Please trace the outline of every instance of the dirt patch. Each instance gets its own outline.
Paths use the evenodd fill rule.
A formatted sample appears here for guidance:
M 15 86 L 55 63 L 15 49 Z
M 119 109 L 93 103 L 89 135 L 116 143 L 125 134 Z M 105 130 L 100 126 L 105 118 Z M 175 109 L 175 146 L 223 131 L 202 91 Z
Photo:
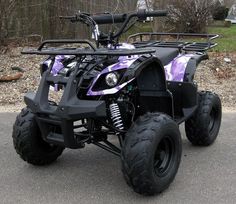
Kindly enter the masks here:
M 7 49 L 7 51 L 0 55 L 0 76 L 7 74 L 15 73 L 18 71 L 11 68 L 17 68 L 23 69 L 23 76 L 19 80 L 10 82 L 0 82 L 0 111 L 18 111 L 24 106 L 23 99 L 24 95 L 29 91 L 35 91 L 39 83 L 40 78 L 39 67 L 40 63 L 44 60 L 45 57 L 34 56 L 26 55 L 21 55 L 20 53 L 23 48 L 21 47 L 12 47 Z M 195 78 L 195 80 L 198 84 L 200 90 L 208 90 L 212 91 L 216 93 L 221 97 L 223 106 L 225 110 L 236 110 L 236 53 L 210 53 L 210 59 L 202 63 L 198 68 Z M 230 62 L 225 62 L 225 58 L 230 59 Z

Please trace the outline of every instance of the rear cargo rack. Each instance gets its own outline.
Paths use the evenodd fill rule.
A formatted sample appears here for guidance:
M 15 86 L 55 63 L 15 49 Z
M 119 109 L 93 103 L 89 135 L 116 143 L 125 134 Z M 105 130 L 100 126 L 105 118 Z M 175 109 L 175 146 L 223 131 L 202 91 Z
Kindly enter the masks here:
M 68 55 L 85 56 L 89 55 L 93 56 L 95 55 L 104 56 L 128 56 L 135 55 L 150 54 L 156 52 L 155 49 L 149 48 L 142 48 L 130 50 L 124 49 L 96 49 L 90 41 L 86 40 L 46 40 L 36 49 L 30 49 L 24 50 L 20 53 L 25 54 L 48 55 Z M 82 46 L 78 47 L 61 48 L 59 47 L 47 47 L 45 46 L 50 44 L 79 44 Z M 89 48 L 83 48 L 84 44 L 90 45 L 89 46 Z
M 212 41 L 219 37 L 219 35 L 213 34 L 202 34 L 180 33 L 159 33 L 145 32 L 143 33 L 139 33 L 132 35 L 128 37 L 127 42 L 132 43 L 135 47 L 139 48 L 152 47 L 161 47 L 178 48 L 181 50 L 185 51 L 189 51 L 204 52 L 217 46 L 217 43 L 216 43 Z M 201 38 L 205 39 L 205 42 L 200 41 Z M 166 38 L 169 40 L 162 40 L 162 38 Z M 155 38 L 160 38 L 160 40 L 155 40 Z M 195 39 L 198 38 L 198 40 Z M 191 40 L 191 42 L 188 41 Z

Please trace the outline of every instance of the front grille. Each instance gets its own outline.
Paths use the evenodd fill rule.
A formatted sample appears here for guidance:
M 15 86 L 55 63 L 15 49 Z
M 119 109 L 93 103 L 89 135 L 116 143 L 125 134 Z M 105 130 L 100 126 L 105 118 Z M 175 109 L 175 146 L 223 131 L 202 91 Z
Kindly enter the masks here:
M 79 99 L 88 99 L 87 93 L 93 82 L 93 79 L 95 78 L 90 77 L 92 78 L 83 79 L 82 83 L 81 83 L 80 87 L 77 88 L 77 95 Z
M 83 80 L 80 87 L 82 89 L 86 89 L 90 88 L 91 84 L 92 86 L 93 78 L 88 78 L 90 79 L 83 79 Z

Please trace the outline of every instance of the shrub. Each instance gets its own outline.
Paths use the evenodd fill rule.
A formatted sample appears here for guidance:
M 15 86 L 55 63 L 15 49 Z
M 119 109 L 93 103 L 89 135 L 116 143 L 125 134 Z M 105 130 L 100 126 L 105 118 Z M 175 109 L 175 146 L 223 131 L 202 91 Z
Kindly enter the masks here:
M 225 20 L 226 16 L 227 17 L 229 9 L 225 7 L 227 6 L 223 5 L 219 4 L 221 5 L 216 5 L 212 12 L 213 19 L 216 20 Z
M 199 33 L 206 32 L 206 27 L 211 16 L 211 12 L 213 4 L 214 4 L 213 1 L 207 0 L 174 0 L 168 7 L 169 12 L 169 16 L 167 20 L 168 25 L 171 26 L 173 31 L 180 32 Z

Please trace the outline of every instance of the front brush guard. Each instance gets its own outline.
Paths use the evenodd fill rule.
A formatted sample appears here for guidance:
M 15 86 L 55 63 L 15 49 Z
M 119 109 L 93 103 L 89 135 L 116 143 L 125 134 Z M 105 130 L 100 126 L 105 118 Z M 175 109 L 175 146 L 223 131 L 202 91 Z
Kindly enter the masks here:
M 57 76 L 52 76 L 49 70 L 43 74 L 37 93 L 28 92 L 24 98 L 26 104 L 32 111 L 35 115 L 44 140 L 51 143 L 64 146 L 70 148 L 79 148 L 77 139 L 74 134 L 74 121 L 86 118 L 97 118 L 106 117 L 106 108 L 105 101 L 101 101 L 83 100 L 78 99 L 76 92 L 77 86 L 80 79 L 77 74 L 73 73 L 69 77 Z M 54 105 L 48 102 L 48 97 L 49 89 L 51 84 L 59 84 L 64 85 L 64 92 L 62 96 L 61 100 L 58 105 Z

